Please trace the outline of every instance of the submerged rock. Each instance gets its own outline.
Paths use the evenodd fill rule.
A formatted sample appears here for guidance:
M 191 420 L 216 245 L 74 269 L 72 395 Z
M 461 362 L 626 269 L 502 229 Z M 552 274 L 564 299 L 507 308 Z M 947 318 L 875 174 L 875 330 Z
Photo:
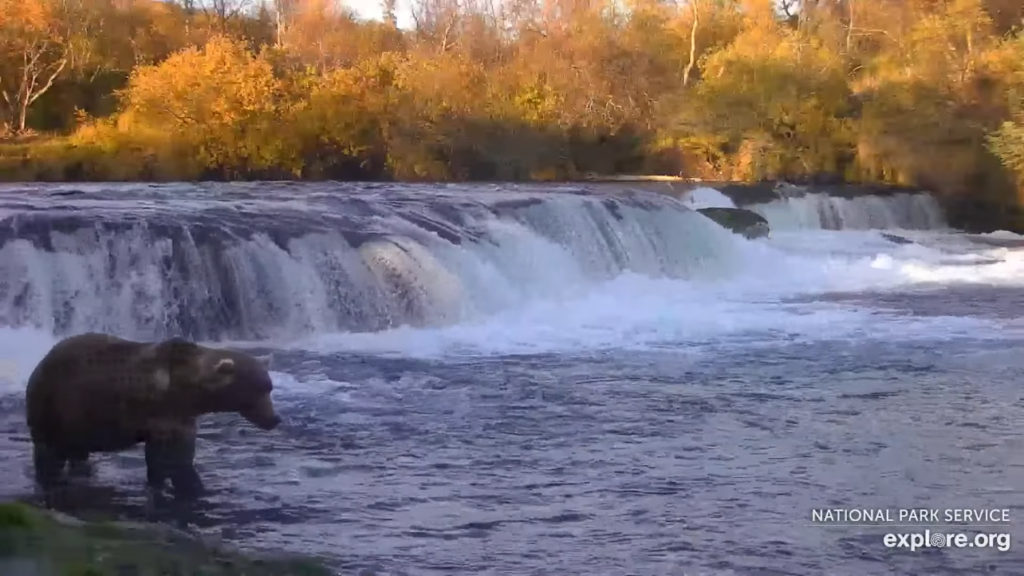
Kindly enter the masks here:
M 882 231 L 881 236 L 887 240 L 894 243 L 903 245 L 910 244 L 914 244 L 914 241 L 899 235 L 883 232 Z
M 164 526 L 122 522 L 89 522 L 61 514 L 46 511 L 21 503 L 0 503 L 0 574 L 7 576 L 123 575 L 152 576 L 171 574 L 198 574 L 211 575 L 243 574 L 254 576 L 330 576 L 333 571 L 307 558 L 258 558 L 211 545 L 185 532 Z
M 707 208 L 699 208 L 697 211 L 737 234 L 741 234 L 750 240 L 769 236 L 770 232 L 768 221 L 762 216 L 750 210 L 739 208 L 709 207 Z

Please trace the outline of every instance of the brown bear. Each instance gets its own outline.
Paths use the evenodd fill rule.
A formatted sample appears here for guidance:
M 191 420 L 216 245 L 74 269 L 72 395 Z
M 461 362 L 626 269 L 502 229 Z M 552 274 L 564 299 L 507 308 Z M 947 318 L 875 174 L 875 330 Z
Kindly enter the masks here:
M 169 478 L 176 494 L 191 498 L 202 494 L 203 485 L 194 465 L 198 415 L 216 412 L 236 412 L 261 429 L 272 430 L 280 423 L 271 399 L 272 384 L 267 361 L 241 352 L 207 347 L 177 337 L 160 342 L 138 342 L 98 333 L 88 333 L 69 337 L 57 343 L 38 364 L 28 379 L 26 394 L 26 415 L 31 438 L 36 482 L 45 489 L 60 484 L 65 464 L 70 464 L 71 472 L 87 470 L 90 453 L 122 451 L 144 442 L 148 485 L 159 490 Z

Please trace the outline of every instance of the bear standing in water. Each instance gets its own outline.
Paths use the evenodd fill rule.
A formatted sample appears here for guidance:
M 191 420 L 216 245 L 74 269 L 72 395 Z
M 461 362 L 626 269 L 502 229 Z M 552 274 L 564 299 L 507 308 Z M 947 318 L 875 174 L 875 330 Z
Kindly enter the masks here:
M 169 478 L 177 495 L 196 498 L 204 488 L 194 465 L 198 415 L 216 412 L 236 412 L 263 430 L 273 430 L 280 422 L 271 400 L 272 384 L 265 361 L 241 352 L 210 348 L 177 337 L 161 342 L 137 342 L 95 332 L 65 338 L 49 351 L 30 375 L 26 391 L 26 414 L 32 442 L 35 479 L 45 489 L 59 484 L 65 464 L 69 464 L 72 472 L 88 470 L 89 453 L 122 451 L 144 442 L 148 485 L 159 490 Z

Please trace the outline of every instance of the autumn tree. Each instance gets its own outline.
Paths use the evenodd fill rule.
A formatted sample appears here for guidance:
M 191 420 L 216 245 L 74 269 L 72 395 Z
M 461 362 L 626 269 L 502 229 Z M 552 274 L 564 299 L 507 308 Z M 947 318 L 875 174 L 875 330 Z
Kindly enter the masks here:
M 1019 102 L 1016 106 L 1011 120 L 1005 121 L 990 137 L 989 142 L 994 153 L 998 155 L 1007 167 L 1014 172 L 1018 180 L 1024 182 L 1024 98 L 1018 97 Z
M 307 103 L 296 112 L 295 131 L 305 174 L 322 177 L 370 179 L 384 172 L 388 159 L 388 144 L 397 111 L 398 88 L 395 84 L 396 69 L 401 65 L 402 56 L 392 53 L 386 53 L 374 58 L 366 59 L 349 68 L 334 70 L 321 76 L 307 77 L 300 87 L 308 96 Z
M 988 146 L 1014 174 L 1019 184 L 1024 188 L 1024 36 L 1008 39 L 998 50 L 993 52 L 993 58 L 989 65 L 1001 72 L 1005 83 L 1006 102 L 1010 115 L 988 138 Z
M 201 48 L 190 48 L 172 56 L 159 65 L 141 66 L 134 71 L 125 94 L 125 115 L 139 129 L 161 132 L 171 139 L 192 144 L 198 151 L 198 160 L 211 171 L 227 175 L 243 170 L 258 172 L 272 170 L 291 171 L 299 169 L 280 128 L 280 123 L 291 114 L 291 108 L 282 83 L 274 74 L 271 64 L 261 55 L 252 55 L 243 42 L 216 35 Z
M 985 155 L 985 132 L 993 126 L 992 119 L 982 114 L 984 103 L 975 98 L 979 66 L 995 42 L 988 17 L 980 0 L 952 0 L 940 3 L 919 1 L 903 7 L 902 23 L 891 31 L 892 40 L 867 60 L 864 68 L 851 79 L 851 86 L 860 106 L 858 126 L 858 158 L 863 176 L 908 184 L 917 183 L 933 187 L 964 189 L 978 186 L 977 179 L 990 171 Z
M 0 0 L 0 14 L 4 14 L 0 22 L 0 94 L 3 100 L 0 110 L 0 118 L 8 128 L 16 132 L 26 131 L 29 108 L 52 87 L 59 76 L 68 69 L 74 55 L 75 42 L 73 25 L 76 7 L 70 3 L 59 0 Z
M 729 46 L 708 56 L 703 63 L 703 80 L 692 94 L 688 106 L 681 114 L 679 128 L 685 135 L 685 144 L 699 151 L 714 169 L 731 171 L 731 176 L 744 178 L 799 177 L 818 173 L 841 171 L 852 146 L 848 114 L 849 90 L 841 56 L 830 50 L 817 38 L 781 25 L 766 11 L 749 19 L 746 28 Z
M 288 11 L 280 18 L 287 24 L 279 37 L 280 45 L 290 54 L 298 59 L 303 65 L 315 67 L 321 74 L 345 65 L 350 65 L 356 62 L 360 55 L 359 37 L 360 29 L 352 12 L 332 0 L 290 0 Z

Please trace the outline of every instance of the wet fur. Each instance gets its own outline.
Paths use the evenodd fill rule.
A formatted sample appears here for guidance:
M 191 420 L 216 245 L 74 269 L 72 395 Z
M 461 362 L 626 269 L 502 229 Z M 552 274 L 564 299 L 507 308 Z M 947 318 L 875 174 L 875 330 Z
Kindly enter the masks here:
M 201 346 L 181 338 L 160 342 L 136 342 L 96 332 L 70 337 L 56 344 L 31 373 L 26 390 L 26 415 L 32 441 L 36 481 L 45 488 L 61 484 L 64 465 L 70 465 L 71 474 L 89 473 L 88 460 L 90 453 L 122 451 L 144 442 L 148 485 L 159 489 L 169 478 L 177 494 L 196 497 L 204 488 L 194 465 L 197 417 L 205 413 L 238 411 L 265 429 L 273 429 L 278 421 L 269 398 L 272 387 L 265 362 L 244 353 Z

